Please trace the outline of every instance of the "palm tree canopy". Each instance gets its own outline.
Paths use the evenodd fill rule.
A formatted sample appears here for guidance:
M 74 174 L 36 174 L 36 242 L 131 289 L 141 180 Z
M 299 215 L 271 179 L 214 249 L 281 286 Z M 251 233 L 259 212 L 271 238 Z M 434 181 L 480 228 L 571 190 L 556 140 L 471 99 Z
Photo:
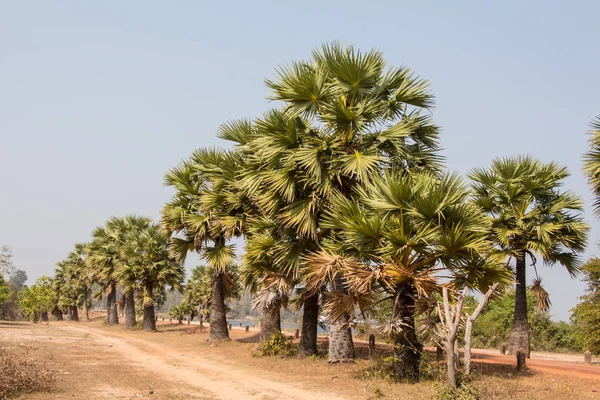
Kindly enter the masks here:
M 125 290 L 139 292 L 143 297 L 142 305 L 154 304 L 156 295 L 165 290 L 167 286 L 180 291 L 185 272 L 182 264 L 172 257 L 169 248 L 169 237 L 160 226 L 152 224 L 140 230 L 131 230 L 126 233 L 122 244 L 120 248 L 119 261 L 114 272 L 115 277 L 119 283 Z
M 439 177 L 423 173 L 409 174 L 396 172 L 385 175 L 359 191 L 359 198 L 351 200 L 341 195 L 334 195 L 331 208 L 327 212 L 323 224 L 325 228 L 336 229 L 338 239 L 324 244 L 323 249 L 306 257 L 309 288 L 338 272 L 342 273 L 347 282 L 349 294 L 336 294 L 327 307 L 333 318 L 343 312 L 352 313 L 354 305 L 358 304 L 364 311 L 383 293 L 395 294 L 399 287 L 410 286 L 415 288 L 419 296 L 425 296 L 439 289 L 440 279 L 457 287 L 467 287 L 484 291 L 494 282 L 508 279 L 508 272 L 499 266 L 496 258 L 491 253 L 491 244 L 488 240 L 489 220 L 482 211 L 469 201 L 469 191 L 461 178 L 456 175 L 446 175 Z
M 585 250 L 589 227 L 582 219 L 583 203 L 581 198 L 572 192 L 560 190 L 563 180 L 569 175 L 566 168 L 553 162 L 544 163 L 527 155 L 502 159 L 495 159 L 489 169 L 474 169 L 469 176 L 473 182 L 474 200 L 492 219 L 492 239 L 506 257 L 516 257 L 522 252 L 526 252 L 535 259 L 538 254 L 546 264 L 561 263 L 572 276 L 578 272 L 580 265 L 579 254 Z
M 233 263 L 234 246 L 211 245 L 218 241 L 241 235 L 244 218 L 243 198 L 236 186 L 235 179 L 238 163 L 234 152 L 202 149 L 194 151 L 191 157 L 169 171 L 165 177 L 165 184 L 178 190 L 171 200 L 164 206 L 161 221 L 163 228 L 171 237 L 171 249 L 179 261 L 183 262 L 188 252 L 194 250 L 199 251 L 204 250 L 204 258 L 214 267 L 223 271 Z
M 121 218 L 115 217 L 111 217 L 104 226 L 99 227 L 94 230 L 92 234 L 92 240 L 87 247 L 87 256 L 86 261 L 93 275 L 94 280 L 104 287 L 105 291 L 110 290 L 111 285 L 116 282 L 115 271 L 117 267 L 125 262 L 121 256 L 121 251 L 129 232 L 139 232 L 149 227 L 151 223 L 151 219 L 144 217 L 133 215 L 128 215 Z
M 594 204 L 595 215 L 600 216 L 600 116 L 594 119 L 590 124 L 590 136 L 588 141 L 589 145 L 589 150 L 584 155 L 584 166 L 583 170 L 596 197 Z
M 297 280 L 304 255 L 319 248 L 319 243 L 333 233 L 322 226 L 323 211 L 330 207 L 331 197 L 337 193 L 353 197 L 355 187 L 368 183 L 386 170 L 394 169 L 440 172 L 442 163 L 438 141 L 439 129 L 422 110 L 433 106 L 433 99 L 426 80 L 416 77 L 408 67 L 387 68 L 382 53 L 377 50 L 364 52 L 335 43 L 313 51 L 312 60 L 296 62 L 278 69 L 278 79 L 265 81 L 272 92 L 270 99 L 282 102 L 282 108 L 272 110 L 254 121 L 243 120 L 231 122 L 222 126 L 219 137 L 236 142 L 236 150 L 243 163 L 238 175 L 240 186 L 260 211 L 258 219 L 274 226 L 265 234 L 248 232 L 247 254 L 253 259 L 245 265 L 256 264 L 272 277 L 272 268 L 264 261 L 268 260 L 284 275 Z M 279 286 L 283 281 L 279 279 L 272 281 Z M 266 254 L 260 255 L 261 247 Z

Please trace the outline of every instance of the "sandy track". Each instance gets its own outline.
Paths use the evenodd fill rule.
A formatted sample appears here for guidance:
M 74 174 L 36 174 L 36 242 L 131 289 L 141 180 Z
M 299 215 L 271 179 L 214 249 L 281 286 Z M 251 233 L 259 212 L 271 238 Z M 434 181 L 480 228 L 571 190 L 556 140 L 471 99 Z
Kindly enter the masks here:
M 143 339 L 122 335 L 116 332 L 99 332 L 93 328 L 69 326 L 64 326 L 59 328 L 89 333 L 93 339 L 122 353 L 123 357 L 132 361 L 164 377 L 168 377 L 186 384 L 209 392 L 213 398 L 226 400 L 233 399 L 250 399 L 254 400 L 281 399 L 305 399 L 318 398 L 324 400 L 343 400 L 342 397 L 323 392 L 317 393 L 305 390 L 293 385 L 277 382 L 250 374 L 215 362 L 197 355 L 190 357 L 174 352 L 162 346 Z

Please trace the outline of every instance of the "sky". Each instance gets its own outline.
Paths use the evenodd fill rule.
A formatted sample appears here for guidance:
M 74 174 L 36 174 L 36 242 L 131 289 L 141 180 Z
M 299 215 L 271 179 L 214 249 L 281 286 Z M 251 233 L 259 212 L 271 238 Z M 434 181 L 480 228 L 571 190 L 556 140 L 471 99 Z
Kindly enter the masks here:
M 214 137 L 219 124 L 231 119 L 257 117 L 271 106 L 263 79 L 275 76 L 275 66 L 309 57 L 311 49 L 334 40 L 363 49 L 380 48 L 390 65 L 406 65 L 430 82 L 437 103 L 432 115 L 443 130 L 441 139 L 448 168 L 466 174 L 471 168 L 488 166 L 495 157 L 529 154 L 566 165 L 572 173 L 564 187 L 584 197 L 588 210 L 594 199 L 581 172 L 581 156 L 586 150 L 588 122 L 600 112 L 600 55 L 598 51 L 600 2 L 508 1 L 499 2 L 463 1 L 255 1 L 201 2 L 127 1 L 80 2 L 24 0 L 0 3 L 0 245 L 12 246 L 16 266 L 27 271 L 30 283 L 42 275 L 52 275 L 54 267 L 77 243 L 89 240 L 91 230 L 111 216 L 135 213 L 156 218 L 173 191 L 163 185 L 163 174 L 198 147 L 229 146 Z M 551 310 L 554 319 L 567 320 L 585 285 L 571 278 L 561 266 L 539 269 L 554 304 Z M 592 228 L 586 258 L 597 254 L 600 225 L 589 210 L 585 216 Z

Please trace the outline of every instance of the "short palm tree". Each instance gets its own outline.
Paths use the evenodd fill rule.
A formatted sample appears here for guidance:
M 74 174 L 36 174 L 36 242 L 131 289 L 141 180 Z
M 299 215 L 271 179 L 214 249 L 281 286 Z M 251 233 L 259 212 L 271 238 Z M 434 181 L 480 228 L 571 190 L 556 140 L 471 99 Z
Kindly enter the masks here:
M 140 230 L 131 230 L 125 235 L 124 242 L 120 250 L 120 260 L 114 272 L 115 277 L 126 293 L 139 293 L 143 310 L 143 324 L 144 330 L 156 330 L 155 306 L 157 295 L 167 288 L 181 290 L 182 283 L 184 276 L 184 268 L 169 252 L 170 237 L 157 225 L 152 224 Z
M 526 276 L 527 259 L 531 260 L 535 269 L 538 256 L 547 265 L 562 264 L 572 277 L 579 272 L 580 264 L 579 254 L 584 251 L 589 228 L 584 222 L 581 215 L 583 203 L 580 197 L 571 192 L 559 190 L 563 180 L 569 175 L 567 169 L 553 162 L 543 163 L 536 159 L 526 156 L 515 157 L 494 160 L 491 167 L 487 169 L 475 169 L 470 174 L 476 204 L 484 210 L 492 219 L 491 239 L 507 259 L 509 263 L 514 260 L 516 287 L 516 296 L 513 327 L 509 348 L 512 353 L 521 348 L 529 352 L 529 334 L 527 317 Z M 539 279 L 534 284 L 544 303 L 545 291 L 539 289 Z
M 426 297 L 440 288 L 440 279 L 460 285 L 483 286 L 494 280 L 498 273 L 498 268 L 484 258 L 492 246 L 487 240 L 489 225 L 487 217 L 468 200 L 469 192 L 459 176 L 451 175 L 440 178 L 424 173 L 408 173 L 400 171 L 382 175 L 358 191 L 358 197 L 352 200 L 340 194 L 333 195 L 331 208 L 326 212 L 322 225 L 324 229 L 336 229 L 337 239 L 325 244 L 321 250 L 309 255 L 306 260 L 306 272 L 310 289 L 325 281 L 330 282 L 333 289 L 326 297 L 325 309 L 333 320 L 347 321 L 347 315 L 352 315 L 357 306 L 364 312 L 377 302 L 391 301 L 393 310 L 390 321 L 382 328 L 392 336 L 394 342 L 395 370 L 399 378 L 418 379 L 422 346 L 417 337 L 415 326 L 415 301 L 420 297 Z M 345 283 L 342 289 L 337 276 L 343 276 Z
M 419 110 L 434 105 L 427 82 L 417 77 L 406 67 L 386 69 L 382 53 L 376 50 L 363 53 L 353 48 L 332 43 L 314 51 L 312 59 L 280 68 L 278 80 L 265 82 L 273 91 L 270 99 L 283 102 L 283 108 L 272 110 L 253 122 L 241 121 L 228 124 L 221 129 L 220 137 L 237 143 L 236 150 L 245 161 L 238 178 L 243 191 L 261 211 L 277 225 L 277 240 L 271 251 L 277 272 L 302 286 L 303 257 L 316 250 L 326 241 L 335 236 L 335 232 L 322 226 L 323 211 L 330 207 L 331 197 L 336 193 L 353 199 L 356 189 L 389 168 L 416 171 L 438 171 L 441 166 L 438 141 L 438 129 L 428 116 L 419 114 Z M 304 292 L 301 352 L 311 354 L 316 352 L 316 337 L 319 308 L 319 291 L 309 294 Z
M 88 272 L 87 265 L 85 260 L 86 256 L 86 244 L 77 243 L 73 251 L 65 259 L 58 263 L 53 281 L 53 288 L 59 293 L 58 308 L 67 310 L 67 320 L 79 321 L 78 307 L 81 306 L 87 319 L 89 319 L 87 308 L 88 304 L 90 283 L 88 277 Z M 57 313 L 57 320 L 59 318 L 60 309 Z
M 584 168 L 583 170 L 596 197 L 594 204 L 594 209 L 597 216 L 600 216 L 600 116 L 594 119 L 590 124 L 589 150 L 584 155 Z
M 236 155 L 230 152 L 215 150 L 197 150 L 186 160 L 165 175 L 165 184 L 174 187 L 177 191 L 170 202 L 164 206 L 161 220 L 163 228 L 171 235 L 171 250 L 180 262 L 184 262 L 189 251 L 197 251 L 211 269 L 213 274 L 210 310 L 210 339 L 216 341 L 229 339 L 226 315 L 224 277 L 235 262 L 234 246 L 228 243 L 229 239 L 241 235 L 244 216 L 244 210 L 241 204 L 235 179 L 237 163 Z
M 107 296 L 107 321 L 108 325 L 118 324 L 117 291 L 118 280 L 114 273 L 117 267 L 125 262 L 121 257 L 121 251 L 124 244 L 126 235 L 130 232 L 138 232 L 150 226 L 151 220 L 145 217 L 130 215 L 122 218 L 111 217 L 104 226 L 96 228 L 92 234 L 92 240 L 87 247 L 87 256 L 86 260 L 93 280 L 101 285 L 103 291 L 98 294 Z M 126 319 L 126 326 L 130 328 L 131 322 L 135 323 L 135 314 L 133 292 L 126 291 L 125 303 Z
M 199 324 L 202 329 L 204 318 L 210 318 L 210 310 L 212 294 L 213 269 L 207 266 L 201 265 L 192 269 L 191 274 L 186 283 L 183 293 L 184 296 L 183 301 L 189 309 L 190 319 L 193 319 L 198 314 Z M 237 276 L 231 267 L 221 276 L 225 299 L 229 299 L 236 296 L 237 291 Z

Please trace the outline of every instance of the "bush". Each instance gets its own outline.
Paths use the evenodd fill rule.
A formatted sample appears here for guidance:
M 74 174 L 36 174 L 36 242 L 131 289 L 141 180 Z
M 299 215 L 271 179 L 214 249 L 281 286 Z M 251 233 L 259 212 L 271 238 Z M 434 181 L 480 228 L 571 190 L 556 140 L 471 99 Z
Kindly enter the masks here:
M 259 354 L 263 356 L 289 356 L 296 355 L 298 351 L 297 347 L 293 343 L 292 339 L 288 338 L 278 330 L 272 337 L 271 339 L 266 341 L 260 345 Z
M 470 382 L 464 381 L 460 383 L 458 388 L 453 389 L 445 385 L 440 384 L 436 384 L 434 388 L 435 392 L 435 400 L 481 400 L 482 398 L 481 394 L 477 388 L 473 386 Z
M 49 391 L 53 386 L 56 379 L 55 372 L 47 369 L 31 361 L 28 356 L 28 352 L 20 356 L 10 353 L 3 349 L 0 349 L 0 399 L 5 399 L 11 396 L 21 393 L 29 393 L 41 391 Z

